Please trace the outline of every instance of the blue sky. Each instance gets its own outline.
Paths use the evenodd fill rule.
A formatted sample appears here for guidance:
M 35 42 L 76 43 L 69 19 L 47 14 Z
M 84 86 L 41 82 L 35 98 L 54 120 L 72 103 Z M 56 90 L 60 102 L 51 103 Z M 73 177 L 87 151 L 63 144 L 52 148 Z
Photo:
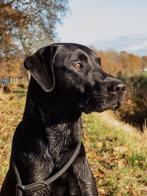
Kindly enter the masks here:
M 77 42 L 83 44 L 87 44 L 91 43 L 96 40 L 107 38 L 113 39 L 113 38 L 126 35 L 135 34 L 147 35 L 147 0 L 69 0 L 70 11 L 64 19 L 63 25 L 58 25 L 57 30 L 60 41 L 65 42 Z

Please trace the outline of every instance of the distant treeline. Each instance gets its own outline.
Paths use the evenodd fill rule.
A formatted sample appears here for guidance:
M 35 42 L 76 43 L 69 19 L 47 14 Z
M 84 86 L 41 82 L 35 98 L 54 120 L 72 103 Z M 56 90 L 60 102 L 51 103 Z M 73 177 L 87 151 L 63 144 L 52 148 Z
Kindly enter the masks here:
M 101 62 L 104 69 L 108 72 L 112 74 L 116 75 L 120 73 L 127 75 L 137 74 L 143 71 L 144 67 L 147 66 L 147 57 L 142 57 L 132 54 L 128 53 L 124 51 L 117 53 L 119 52 L 111 51 L 96 51 L 98 55 L 101 59 Z

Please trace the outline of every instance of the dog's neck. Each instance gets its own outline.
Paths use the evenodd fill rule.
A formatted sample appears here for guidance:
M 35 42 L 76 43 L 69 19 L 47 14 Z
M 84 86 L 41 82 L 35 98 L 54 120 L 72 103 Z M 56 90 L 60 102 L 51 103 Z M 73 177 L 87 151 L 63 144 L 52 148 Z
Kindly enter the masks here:
M 36 123 L 40 124 L 44 127 L 57 126 L 64 123 L 73 124 L 77 122 L 81 115 L 81 112 L 76 105 L 77 104 L 72 103 L 67 97 L 62 95 L 62 93 L 59 93 L 55 91 L 50 93 L 45 93 L 38 85 L 38 84 L 33 81 L 31 81 L 29 85 L 25 110 L 23 120 L 27 121 L 30 119 Z

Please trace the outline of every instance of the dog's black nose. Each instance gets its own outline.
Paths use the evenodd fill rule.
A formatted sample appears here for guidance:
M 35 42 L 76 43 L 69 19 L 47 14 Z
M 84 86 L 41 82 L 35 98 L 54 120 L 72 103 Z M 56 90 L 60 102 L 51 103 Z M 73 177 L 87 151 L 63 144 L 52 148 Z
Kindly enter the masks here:
M 125 89 L 125 85 L 122 83 L 117 84 L 119 83 L 113 83 L 113 81 L 110 85 L 109 83 L 108 90 L 109 92 L 122 93 L 123 93 L 123 92 Z

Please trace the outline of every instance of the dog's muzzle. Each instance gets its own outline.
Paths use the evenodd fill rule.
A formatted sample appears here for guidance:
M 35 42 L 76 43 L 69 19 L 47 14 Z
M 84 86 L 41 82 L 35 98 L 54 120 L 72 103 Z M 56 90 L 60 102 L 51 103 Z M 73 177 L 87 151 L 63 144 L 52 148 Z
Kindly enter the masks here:
M 112 78 L 111 80 L 109 77 L 109 80 L 105 81 L 100 85 L 98 86 L 101 86 L 101 90 L 99 87 L 98 91 L 94 90 L 93 93 L 86 94 L 82 97 L 80 105 L 81 110 L 86 113 L 97 112 L 102 112 L 109 109 L 112 110 L 116 110 L 120 106 L 124 96 L 125 86 L 120 80 Z

